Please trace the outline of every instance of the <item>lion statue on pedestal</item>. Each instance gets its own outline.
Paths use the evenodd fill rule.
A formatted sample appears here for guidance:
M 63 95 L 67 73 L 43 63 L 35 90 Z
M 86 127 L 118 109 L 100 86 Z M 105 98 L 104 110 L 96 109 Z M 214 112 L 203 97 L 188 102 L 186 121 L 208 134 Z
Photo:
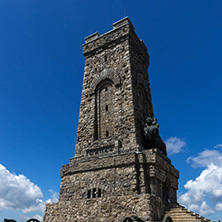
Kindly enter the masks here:
M 163 154 L 167 155 L 166 149 L 166 145 L 165 144 L 162 140 L 159 134 L 159 124 L 157 123 L 157 119 L 153 117 L 147 117 L 145 122 L 144 131 L 144 135 L 145 149 L 156 148 L 158 148 Z

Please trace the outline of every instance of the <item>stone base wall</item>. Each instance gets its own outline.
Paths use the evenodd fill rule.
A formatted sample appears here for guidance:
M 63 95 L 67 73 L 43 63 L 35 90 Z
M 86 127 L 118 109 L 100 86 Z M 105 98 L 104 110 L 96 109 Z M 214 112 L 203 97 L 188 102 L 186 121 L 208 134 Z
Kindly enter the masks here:
M 134 195 L 138 193 L 138 184 L 136 180 L 136 170 L 134 165 L 130 166 L 111 168 L 94 171 L 89 171 L 71 175 L 69 176 L 65 176 L 62 181 L 60 188 L 60 201 L 71 201 L 77 199 L 86 199 L 89 190 L 96 189 L 98 193 L 98 189 L 102 190 L 101 191 L 101 197 L 105 197 L 115 195 Z M 92 199 L 92 192 L 91 197 Z
M 161 221 L 165 211 L 165 205 L 163 201 L 159 198 L 153 195 L 147 194 L 139 194 L 141 195 L 114 196 L 105 198 L 89 199 L 82 199 L 71 201 L 60 201 L 57 203 L 47 204 L 43 221 L 46 222 L 86 222 L 88 221 L 93 222 L 121 222 L 125 217 L 132 216 L 137 216 L 146 221 L 152 222 Z
M 176 192 L 178 183 L 177 180 L 179 176 L 178 171 L 171 164 L 167 157 L 160 153 L 158 149 L 151 149 L 149 150 L 145 150 L 139 153 L 132 153 L 94 158 L 74 158 L 70 160 L 70 164 L 63 166 L 61 172 L 62 182 L 61 180 L 60 195 L 60 201 L 73 201 L 77 199 L 85 199 L 93 197 L 93 192 L 97 192 L 96 197 L 123 196 L 141 194 L 153 194 L 165 200 L 169 199 L 172 203 L 177 201 L 177 196 Z M 101 195 L 97 195 L 99 191 Z
M 87 221 L 94 222 L 120 222 L 125 218 L 131 216 L 137 216 L 141 218 L 145 221 L 162 221 L 165 210 L 165 201 L 169 199 L 172 202 L 176 202 L 177 180 L 179 176 L 178 172 L 171 164 L 167 157 L 162 155 L 158 149 L 151 149 L 136 153 L 131 153 L 98 158 L 74 158 L 70 160 L 70 164 L 63 166 L 61 172 L 62 180 L 60 190 L 60 197 L 58 203 L 48 204 L 45 211 L 44 222 L 82 222 Z

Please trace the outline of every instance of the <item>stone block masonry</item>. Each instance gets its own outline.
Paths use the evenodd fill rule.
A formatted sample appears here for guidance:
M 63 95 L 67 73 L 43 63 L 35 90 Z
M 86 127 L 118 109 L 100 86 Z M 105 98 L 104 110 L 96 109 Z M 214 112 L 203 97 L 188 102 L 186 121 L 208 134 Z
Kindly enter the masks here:
M 44 221 L 58 222 L 68 221 L 77 222 L 83 222 L 87 221 L 94 222 L 120 222 L 128 215 L 139 215 L 146 221 L 157 221 L 157 218 L 160 217 L 161 213 L 164 209 L 164 206 L 160 198 L 147 194 L 142 194 L 140 195 L 127 195 L 123 197 L 121 196 L 115 196 L 97 199 L 90 199 L 60 202 L 56 204 L 51 204 L 47 210 L 44 217 Z
M 177 203 L 177 195 L 179 172 L 174 168 L 166 154 L 162 152 L 160 148 L 147 146 L 143 131 L 145 123 L 147 117 L 154 117 L 148 73 L 149 55 L 144 44 L 137 36 L 130 20 L 127 17 L 113 24 L 113 29 L 102 35 L 95 33 L 86 38 L 83 47 L 83 53 L 85 57 L 85 67 L 76 144 L 75 157 L 71 158 L 68 164 L 63 166 L 61 170 L 61 180 L 59 203 L 47 204 L 43 222 L 74 222 L 99 221 L 104 222 L 108 221 L 119 222 L 128 216 L 137 216 L 146 221 L 162 221 L 167 202 Z
M 163 159 L 161 154 L 157 149 L 143 151 L 142 153 L 135 153 L 116 155 L 106 157 L 98 159 L 97 158 L 87 159 L 87 161 L 72 159 L 70 159 L 70 164 L 63 166 L 61 173 L 62 181 L 60 189 L 60 201 L 71 201 L 77 199 L 88 198 L 89 192 L 91 198 L 93 195 L 93 189 L 96 189 L 96 193 L 100 188 L 101 192 L 100 197 L 113 196 L 135 195 L 143 193 L 143 194 L 147 193 L 154 194 L 163 199 L 167 196 L 172 202 L 176 202 L 177 179 L 179 175 L 178 171 L 169 163 L 169 158 Z M 166 192 L 165 181 L 168 180 L 170 184 L 169 190 Z
M 153 111 L 147 70 L 149 63 L 149 56 L 146 48 L 142 42 L 135 34 L 133 26 L 128 18 L 118 22 L 113 25 L 113 30 L 100 36 L 98 32 L 86 38 L 86 42 L 83 46 L 83 53 L 86 59 L 85 64 L 84 77 L 78 128 L 76 148 L 76 156 L 83 156 L 92 155 L 98 152 L 103 152 L 102 147 L 107 147 L 109 152 L 119 153 L 133 151 L 137 149 L 142 149 L 142 140 L 141 135 L 144 122 L 146 116 L 153 116 Z M 97 151 L 95 148 L 99 148 Z

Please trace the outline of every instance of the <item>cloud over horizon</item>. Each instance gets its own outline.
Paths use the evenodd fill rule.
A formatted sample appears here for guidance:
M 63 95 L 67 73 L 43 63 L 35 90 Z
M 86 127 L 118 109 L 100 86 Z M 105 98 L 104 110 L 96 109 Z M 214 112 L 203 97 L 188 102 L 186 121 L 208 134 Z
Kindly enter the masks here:
M 185 206 L 190 210 L 196 211 L 203 215 L 212 214 L 216 211 L 222 211 L 222 151 L 217 149 L 217 150 L 214 149 L 210 150 L 208 149 L 201 152 L 195 157 L 189 157 L 186 162 L 192 165 L 191 166 L 195 168 L 200 167 L 204 167 L 204 169 L 196 179 L 187 181 L 183 188 L 189 190 L 179 197 L 179 203 Z M 215 147 L 219 148 L 221 146 L 215 146 Z
M 48 190 L 51 194 L 51 198 L 45 201 L 43 199 L 43 194 L 40 188 L 32 182 L 25 176 L 21 174 L 17 175 L 13 173 L 6 169 L 7 168 L 0 163 L 0 188 L 1 186 L 0 193 L 0 211 L 7 210 L 12 210 L 20 212 L 27 214 L 33 213 L 33 217 L 37 219 L 42 220 L 41 214 L 43 214 L 45 209 L 45 204 L 49 203 L 58 202 L 58 194 L 52 190 Z M 22 221 L 25 219 L 30 219 L 30 217 L 26 215 L 20 214 L 17 220 Z M 36 212 L 40 212 L 37 215 Z
M 14 173 L 9 172 L 1 163 L 0 165 L 0 188 L 1 186 L 0 193 L 0 211 L 4 209 L 21 210 L 22 210 L 28 207 L 34 203 L 38 200 L 43 198 L 43 195 L 41 190 L 38 186 L 31 182 L 28 178 L 21 174 L 17 175 Z

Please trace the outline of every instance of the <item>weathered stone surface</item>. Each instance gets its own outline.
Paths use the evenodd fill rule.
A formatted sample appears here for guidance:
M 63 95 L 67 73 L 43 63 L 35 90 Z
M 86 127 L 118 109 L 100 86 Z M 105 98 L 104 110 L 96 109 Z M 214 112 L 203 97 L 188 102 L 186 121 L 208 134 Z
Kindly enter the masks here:
M 63 166 L 61 173 L 62 181 L 60 191 L 60 200 L 65 201 L 70 201 L 76 199 L 87 198 L 87 194 L 88 190 L 92 190 L 94 188 L 103 190 L 101 196 L 108 197 L 106 196 L 127 195 L 134 195 L 144 193 L 149 193 L 154 194 L 164 199 L 167 194 L 165 193 L 165 181 L 168 180 L 170 184 L 168 193 L 168 197 L 172 202 L 176 202 L 176 191 L 178 188 L 177 180 L 179 176 L 178 172 L 167 160 L 162 158 L 162 154 L 156 149 L 148 150 L 139 153 L 134 153 L 111 156 L 98 159 L 76 160 L 75 158 L 70 160 L 70 164 Z M 154 181 L 155 185 L 150 185 L 151 181 Z
M 81 102 L 75 156 L 83 156 L 96 155 L 102 153 L 121 153 L 143 149 L 143 129 L 146 116 L 153 116 L 153 111 L 147 70 L 149 63 L 149 56 L 146 48 L 142 42 L 136 35 L 133 27 L 128 18 L 114 24 L 113 30 L 100 36 L 96 33 L 86 39 L 86 43 L 83 46 L 83 52 L 86 58 Z
M 89 221 L 96 222 L 119 222 L 123 220 L 126 216 L 140 215 L 140 218 L 146 221 L 155 221 L 163 215 L 164 209 L 164 205 L 161 199 L 155 196 L 147 194 L 136 195 L 116 196 L 103 198 L 87 199 L 80 199 L 73 201 L 59 201 L 59 203 L 49 204 L 47 206 L 47 210 L 44 216 L 44 221 L 59 222 L 67 221 L 68 222 L 72 222 L 76 221 L 81 222 Z
M 61 168 L 61 178 L 62 176 L 59 203 L 47 204 L 43 222 L 84 221 L 122 221 L 124 217 L 135 215 L 147 221 L 158 221 L 162 219 L 167 201 L 176 202 L 178 185 L 179 172 L 174 168 L 165 152 L 158 147 L 149 146 L 144 139 L 143 129 L 147 117 L 154 117 L 147 69 L 149 65 L 149 56 L 145 46 L 135 33 L 133 25 L 127 17 L 113 24 L 113 29 L 102 35 L 95 33 L 85 39 L 83 47 L 83 53 L 86 59 L 77 137 L 75 157 L 70 159 L 69 163 Z

